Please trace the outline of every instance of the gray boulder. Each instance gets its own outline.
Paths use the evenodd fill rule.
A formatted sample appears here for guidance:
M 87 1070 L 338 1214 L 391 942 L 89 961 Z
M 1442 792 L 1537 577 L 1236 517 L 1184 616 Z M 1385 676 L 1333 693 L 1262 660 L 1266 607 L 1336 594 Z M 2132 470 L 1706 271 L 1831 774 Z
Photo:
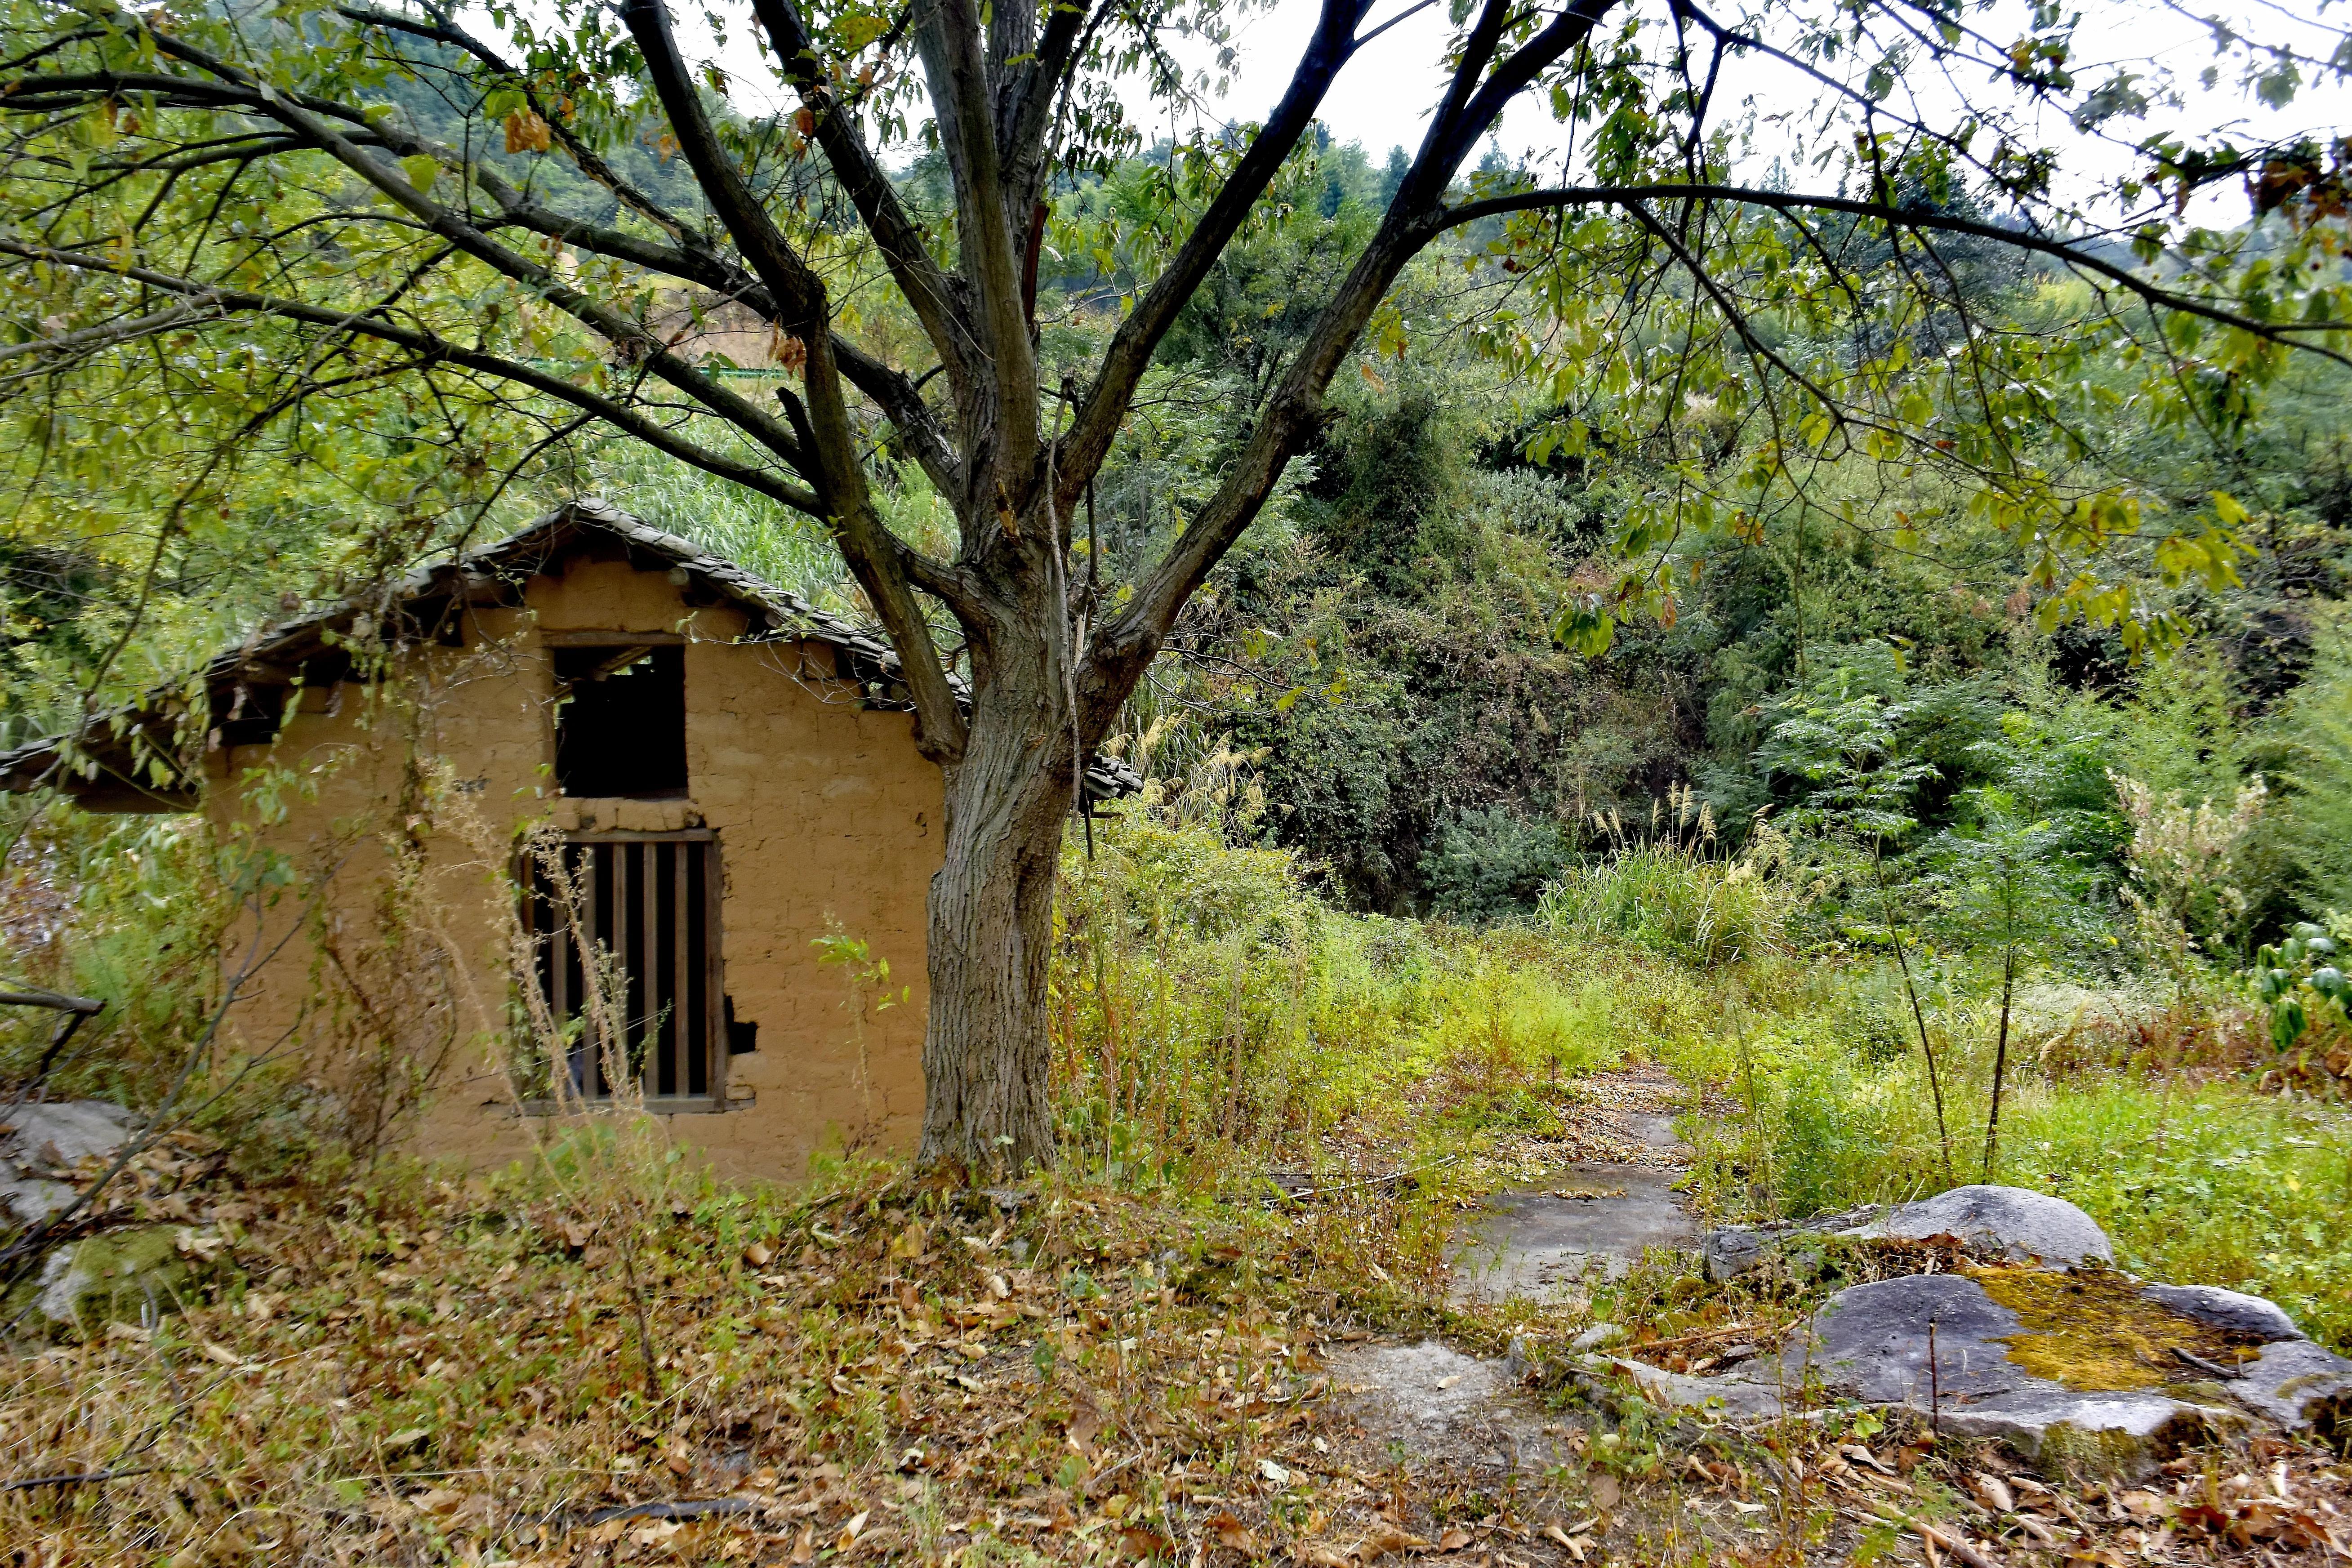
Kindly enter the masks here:
M 1940 1236 L 1954 1236 L 1977 1256 L 2071 1268 L 2088 1262 L 2113 1264 L 2113 1247 L 2102 1230 L 2084 1211 L 2063 1199 L 2021 1188 L 1993 1185 L 1967 1185 L 1895 1208 L 1853 1235 L 1923 1240 Z
M 2290 1431 L 2313 1430 L 2336 1436 L 2338 1441 L 2352 1431 L 2352 1363 L 2307 1340 L 2299 1337 L 2266 1344 L 2255 1361 L 2239 1365 L 2240 1378 L 2220 1385 L 2231 1400 Z
M 99 1100 L 30 1103 L 0 1110 L 0 1211 L 21 1225 L 35 1226 L 72 1204 L 76 1191 L 68 1184 L 49 1178 L 49 1173 L 67 1172 L 86 1158 L 112 1156 L 128 1138 L 134 1116 L 123 1108 Z
M 5 1315 L 64 1337 L 88 1337 L 112 1321 L 134 1323 L 177 1311 L 218 1269 L 218 1236 L 184 1226 L 159 1225 L 91 1237 L 57 1247 L 47 1256 L 38 1278 L 20 1283 L 5 1302 Z
M 2045 1354 L 2026 1359 L 2047 1367 L 2049 1352 L 2062 1352 L 2072 1364 L 2095 1367 L 2110 1349 L 2071 1330 L 2031 1330 L 1972 1278 L 1932 1273 L 1861 1285 L 1838 1292 L 1781 1351 L 1716 1377 L 1678 1375 L 1619 1356 L 1612 1364 L 1654 1404 L 1738 1415 L 1769 1415 L 1822 1398 L 1908 1407 L 1929 1415 L 1947 1434 L 1998 1440 L 2041 1464 L 2065 1470 L 2138 1476 L 2191 1443 L 2243 1431 L 2258 1420 L 2288 1430 L 2336 1429 L 2352 1419 L 2352 1363 L 2298 1335 L 2284 1312 L 2262 1299 L 2206 1288 L 2150 1287 L 2137 1293 L 2181 1319 L 2182 1339 L 2211 1345 L 2210 1328 L 2221 1328 L 2237 1342 L 2265 1341 L 2259 1358 L 2233 1365 L 2182 1358 L 2177 1375 L 2151 1387 L 2081 1388 L 2028 1370 L 2014 1352 L 2037 1340 Z M 2201 1342 L 2189 1323 L 2208 1326 Z
M 1822 1243 L 1828 1237 L 1857 1236 L 1863 1226 L 1884 1212 L 1882 1205 L 1865 1205 L 1856 1208 L 1802 1219 L 1718 1226 L 1709 1230 L 1700 1243 L 1703 1270 L 1709 1282 L 1720 1283 L 1755 1270 L 1778 1265 L 1790 1274 L 1811 1278 L 1822 1261 Z
M 2291 1317 L 2274 1303 L 2259 1297 L 2212 1286 L 2179 1286 L 2157 1284 L 2146 1287 L 2140 1294 L 2176 1312 L 2264 1342 L 2302 1339 L 2302 1334 Z
M 131 1111 L 107 1101 L 87 1100 L 30 1103 L 0 1112 L 0 1155 L 23 1163 L 68 1169 L 88 1156 L 111 1156 L 126 1140 L 135 1118 Z

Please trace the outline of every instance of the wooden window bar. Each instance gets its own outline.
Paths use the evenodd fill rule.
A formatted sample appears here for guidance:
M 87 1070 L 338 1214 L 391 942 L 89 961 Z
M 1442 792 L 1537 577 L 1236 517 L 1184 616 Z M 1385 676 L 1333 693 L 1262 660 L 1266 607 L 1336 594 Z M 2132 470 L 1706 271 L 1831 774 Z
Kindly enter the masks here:
M 608 1054 L 630 1064 L 649 1109 L 707 1109 L 722 1101 L 723 987 L 719 944 L 721 882 L 717 837 L 707 829 L 672 833 L 587 833 L 567 836 L 559 854 L 579 907 L 576 921 L 569 917 L 548 868 L 533 860 L 522 878 L 541 989 L 559 1026 L 586 1016 L 568 1063 L 572 1092 L 590 1103 L 609 1100 Z M 620 1050 L 608 1053 L 589 1004 L 583 952 L 600 952 L 613 988 L 604 1011 L 619 1021 Z

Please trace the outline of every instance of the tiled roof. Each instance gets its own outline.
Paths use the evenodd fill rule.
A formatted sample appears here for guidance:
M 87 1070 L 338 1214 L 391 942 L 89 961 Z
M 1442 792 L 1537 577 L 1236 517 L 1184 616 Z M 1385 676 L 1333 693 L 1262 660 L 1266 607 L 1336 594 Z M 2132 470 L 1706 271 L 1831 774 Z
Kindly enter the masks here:
M 216 710 L 251 670 L 309 657 L 347 637 L 370 617 L 441 600 L 486 581 L 515 581 L 547 569 L 570 550 L 601 537 L 664 562 L 748 616 L 758 639 L 790 638 L 820 642 L 849 656 L 844 675 L 865 683 L 875 701 L 905 707 L 903 692 L 894 690 L 899 658 L 884 638 L 598 498 L 570 502 L 511 536 L 409 574 L 383 592 L 258 629 L 240 646 L 215 657 L 205 668 L 202 679 Z M 153 770 L 170 756 L 189 692 L 161 688 L 139 702 L 93 718 L 82 730 L 79 752 L 133 787 L 169 791 L 187 784 L 153 784 Z M 0 788 L 20 792 L 54 781 L 63 738 L 58 735 L 0 753 Z M 1129 795 L 1141 788 L 1139 773 L 1119 758 L 1097 757 L 1087 769 L 1087 795 L 1095 800 Z M 957 697 L 969 700 L 960 681 Z

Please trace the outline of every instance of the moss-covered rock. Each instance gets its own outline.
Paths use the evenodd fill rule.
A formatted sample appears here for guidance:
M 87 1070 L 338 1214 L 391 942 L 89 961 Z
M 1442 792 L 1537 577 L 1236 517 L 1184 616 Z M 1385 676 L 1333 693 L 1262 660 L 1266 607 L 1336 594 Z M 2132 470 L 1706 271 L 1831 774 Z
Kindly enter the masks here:
M 211 1286 L 220 1271 L 217 1237 L 184 1226 L 156 1226 L 95 1236 L 58 1247 L 47 1255 L 38 1274 L 12 1291 L 6 1304 L 8 1317 L 60 1337 L 88 1337 L 112 1321 L 138 1323 L 152 1316 L 178 1311 L 193 1296 Z

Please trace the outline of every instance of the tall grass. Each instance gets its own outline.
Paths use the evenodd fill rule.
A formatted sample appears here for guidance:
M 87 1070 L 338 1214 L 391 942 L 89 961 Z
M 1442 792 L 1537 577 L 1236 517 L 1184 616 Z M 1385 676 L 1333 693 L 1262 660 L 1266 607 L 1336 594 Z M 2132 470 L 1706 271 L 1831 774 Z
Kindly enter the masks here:
M 1623 846 L 1591 866 L 1571 869 L 1539 895 L 1538 923 L 1562 935 L 1595 940 L 1620 940 L 1693 964 L 1717 965 L 1780 952 L 1784 947 L 1795 895 L 1759 854 L 1727 859 L 1709 856 L 1703 846 L 1657 841 Z
M 1566 963 L 1561 944 L 1523 932 L 1477 932 L 1337 911 L 1313 893 L 1292 851 L 1229 843 L 1217 824 L 1146 808 L 1128 823 L 1099 831 L 1091 860 L 1074 846 L 1066 863 L 1054 979 L 1056 1083 L 1067 1152 L 1115 1179 L 1214 1181 L 1217 1171 L 1320 1162 L 1353 1147 L 1418 1148 L 1433 1156 L 1490 1127 L 1540 1124 L 1578 1076 L 1618 1057 L 1629 1031 L 1626 1003 L 1592 968 Z
M 2337 1107 L 2249 1092 L 2243 1079 L 2196 1080 L 2164 1070 L 2065 1068 L 2063 1055 L 2013 1080 L 2003 1108 L 2001 1182 L 2050 1193 L 2083 1206 L 2110 1235 L 2120 1266 L 2152 1279 L 2224 1285 L 2277 1300 L 2315 1337 L 2352 1344 L 2352 1115 Z M 1850 1003 L 1863 977 L 1848 973 L 1767 991 L 1744 1043 L 1759 1089 L 1753 1109 L 1698 1127 L 1699 1187 L 1705 1203 L 1727 1218 L 1766 1209 L 1799 1216 L 1862 1203 L 1907 1201 L 1944 1188 L 1933 1111 L 1918 1058 L 1874 1041 Z M 1990 1072 L 1991 1007 L 1948 996 L 1933 1016 L 1955 1126 L 1982 1125 Z M 1737 1070 L 1718 1040 L 1667 1046 L 1686 1076 L 1738 1089 Z

